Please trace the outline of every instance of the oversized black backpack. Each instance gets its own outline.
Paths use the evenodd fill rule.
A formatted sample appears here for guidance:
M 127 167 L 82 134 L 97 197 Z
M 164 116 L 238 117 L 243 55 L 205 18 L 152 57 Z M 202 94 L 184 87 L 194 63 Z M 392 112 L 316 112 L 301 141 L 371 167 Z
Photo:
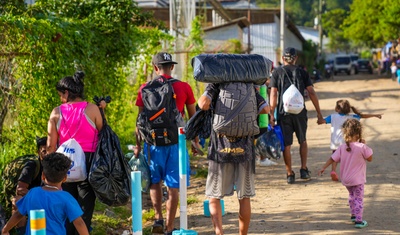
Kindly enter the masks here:
M 5 225 L 7 221 L 7 219 L 5 211 L 1 204 L 0 205 L 0 231 L 2 230 Z
M 167 79 L 163 76 L 159 76 L 146 84 L 142 89 L 142 98 L 144 105 L 144 110 L 138 115 L 137 125 L 139 132 L 142 138 L 146 143 L 157 146 L 164 146 L 178 143 L 178 126 L 183 126 L 182 117 L 176 106 L 176 95 L 173 90 L 172 83 L 178 81 L 175 79 Z
M 220 90 L 219 95 L 215 103 L 215 107 L 213 121 L 213 128 L 216 133 L 232 137 L 243 137 L 255 135 L 259 133 L 259 128 L 257 118 L 258 113 L 255 89 L 253 83 L 235 82 L 228 83 L 222 83 L 219 87 Z
M 37 177 L 40 171 L 40 166 L 39 157 L 35 155 L 24 155 L 16 158 L 7 164 L 6 165 L 3 171 L 2 178 L 3 185 L 3 189 L 1 193 L 1 200 L 4 204 L 3 203 L 4 208 L 7 212 L 11 212 L 11 197 L 15 196 L 16 192 L 17 183 L 23 168 L 28 161 L 34 161 L 36 165 L 34 176 L 33 178 Z

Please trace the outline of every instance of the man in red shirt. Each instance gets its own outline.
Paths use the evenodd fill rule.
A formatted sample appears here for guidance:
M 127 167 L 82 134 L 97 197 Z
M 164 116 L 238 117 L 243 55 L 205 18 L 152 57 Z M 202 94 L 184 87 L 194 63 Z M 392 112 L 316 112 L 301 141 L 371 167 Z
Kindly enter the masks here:
M 178 144 L 172 144 L 164 146 L 156 146 L 149 143 L 145 142 L 142 150 L 148 161 L 148 153 L 150 153 L 150 162 L 151 178 L 150 195 L 155 213 L 155 221 L 152 229 L 152 233 L 164 233 L 164 221 L 162 213 L 162 187 L 161 183 L 163 180 L 168 189 L 168 198 L 166 204 L 166 218 L 165 235 L 171 234 L 174 229 L 174 221 L 178 204 L 179 194 L 179 148 Z M 188 83 L 180 81 L 172 82 L 173 89 L 176 96 L 176 106 L 183 118 L 185 114 L 185 105 L 190 119 L 195 113 L 195 100 L 192 89 Z M 161 52 L 154 55 L 152 62 L 155 73 L 159 76 L 155 79 L 159 79 L 160 75 L 168 80 L 173 78 L 171 76 L 174 65 L 178 63 L 173 61 L 171 55 L 165 52 Z M 146 83 L 140 87 L 136 103 L 139 109 L 139 114 L 144 111 L 144 103 L 142 97 L 142 90 Z M 135 154 L 137 155 L 141 148 L 140 138 L 138 138 L 138 129 L 136 133 L 137 140 Z M 187 153 L 187 159 L 189 158 Z

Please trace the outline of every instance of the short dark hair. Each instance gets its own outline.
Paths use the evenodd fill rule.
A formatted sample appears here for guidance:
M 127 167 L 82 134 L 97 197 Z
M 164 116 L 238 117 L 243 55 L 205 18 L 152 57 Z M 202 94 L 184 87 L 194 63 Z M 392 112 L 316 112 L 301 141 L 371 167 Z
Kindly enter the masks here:
M 285 61 L 289 63 L 293 63 L 295 59 L 297 56 L 297 50 L 296 52 L 295 48 L 291 47 L 287 47 L 284 52 L 283 55 Z
M 154 66 L 156 66 L 161 70 L 170 70 L 174 64 L 168 63 L 170 64 L 159 64 Z
M 38 150 L 39 150 L 41 146 L 46 146 L 47 142 L 47 137 L 40 137 L 36 136 L 37 151 Z
M 72 76 L 67 76 L 63 78 L 57 83 L 56 88 L 56 89 L 64 94 L 67 89 L 69 93 L 67 100 L 68 102 L 77 98 L 81 98 L 84 99 L 84 86 L 83 79 L 85 75 L 83 71 L 78 71 Z
M 72 161 L 66 156 L 64 154 L 56 152 L 54 152 L 45 156 L 41 163 L 42 163 L 43 168 L 43 172 L 48 182 L 55 183 L 59 183 L 63 180 L 71 166 Z

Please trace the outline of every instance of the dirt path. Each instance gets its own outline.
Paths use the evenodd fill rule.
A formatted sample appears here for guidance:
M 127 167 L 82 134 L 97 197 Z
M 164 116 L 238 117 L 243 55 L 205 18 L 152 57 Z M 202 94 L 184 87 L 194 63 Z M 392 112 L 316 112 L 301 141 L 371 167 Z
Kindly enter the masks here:
M 400 168 L 400 126 L 398 121 L 400 113 L 400 86 L 389 78 L 380 78 L 376 75 L 368 75 L 361 74 L 351 77 L 344 75 L 338 76 L 333 80 L 323 81 L 315 84 L 315 88 L 319 97 L 322 112 L 324 117 L 333 112 L 336 100 L 343 98 L 348 99 L 350 103 L 364 113 L 385 113 L 381 120 L 374 118 L 361 120 L 364 127 L 364 138 L 369 146 L 374 150 L 373 161 L 367 165 L 367 183 L 365 189 L 365 203 L 364 218 L 369 222 L 369 227 L 357 231 L 349 220 L 349 209 L 347 203 L 347 191 L 341 183 L 331 181 L 329 174 L 317 178 L 317 172 L 330 155 L 329 145 L 330 131 L 330 125 L 316 125 L 316 114 L 311 102 L 307 101 L 306 105 L 309 111 L 309 127 L 307 135 L 309 147 L 308 166 L 312 173 L 312 181 L 303 181 L 299 179 L 300 161 L 298 151 L 298 144 L 293 144 L 293 168 L 296 174 L 296 183 L 290 186 L 286 182 L 285 171 L 283 159 L 278 160 L 278 165 L 266 167 L 257 167 L 256 180 L 256 196 L 252 201 L 252 218 L 248 234 L 400 234 Z M 188 217 L 189 229 L 195 230 L 200 234 L 213 234 L 211 219 L 203 216 L 204 185 L 206 180 L 195 180 L 187 193 L 197 195 L 201 202 L 188 206 Z M 225 198 L 225 209 L 227 213 L 223 218 L 225 234 L 238 234 L 238 204 L 236 196 Z M 179 227 L 179 216 L 175 224 Z

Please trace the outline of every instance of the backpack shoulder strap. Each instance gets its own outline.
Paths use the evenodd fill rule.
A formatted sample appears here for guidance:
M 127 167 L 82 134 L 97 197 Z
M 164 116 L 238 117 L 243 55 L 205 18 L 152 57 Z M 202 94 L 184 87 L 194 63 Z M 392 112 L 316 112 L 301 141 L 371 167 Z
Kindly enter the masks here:
M 174 83 L 175 82 L 179 81 L 179 80 L 172 77 L 169 79 L 168 79 L 162 75 L 160 75 L 156 77 L 152 80 L 155 80 L 160 79 L 166 82 Z
M 172 84 L 176 82 L 180 81 L 180 80 L 173 78 L 169 78 L 171 79 L 166 80 Z
M 296 74 L 297 76 L 298 70 L 300 68 L 296 67 L 292 72 L 293 78 L 293 82 L 296 86 L 296 82 L 298 86 L 299 84 L 299 80 L 298 82 L 296 78 L 297 78 Z
M 283 70 L 286 75 L 286 77 L 287 77 L 291 84 L 293 84 L 293 83 L 288 74 L 284 67 L 282 67 Z M 285 77 L 285 76 L 283 76 L 283 80 Z M 293 75 L 293 70 L 292 73 Z

